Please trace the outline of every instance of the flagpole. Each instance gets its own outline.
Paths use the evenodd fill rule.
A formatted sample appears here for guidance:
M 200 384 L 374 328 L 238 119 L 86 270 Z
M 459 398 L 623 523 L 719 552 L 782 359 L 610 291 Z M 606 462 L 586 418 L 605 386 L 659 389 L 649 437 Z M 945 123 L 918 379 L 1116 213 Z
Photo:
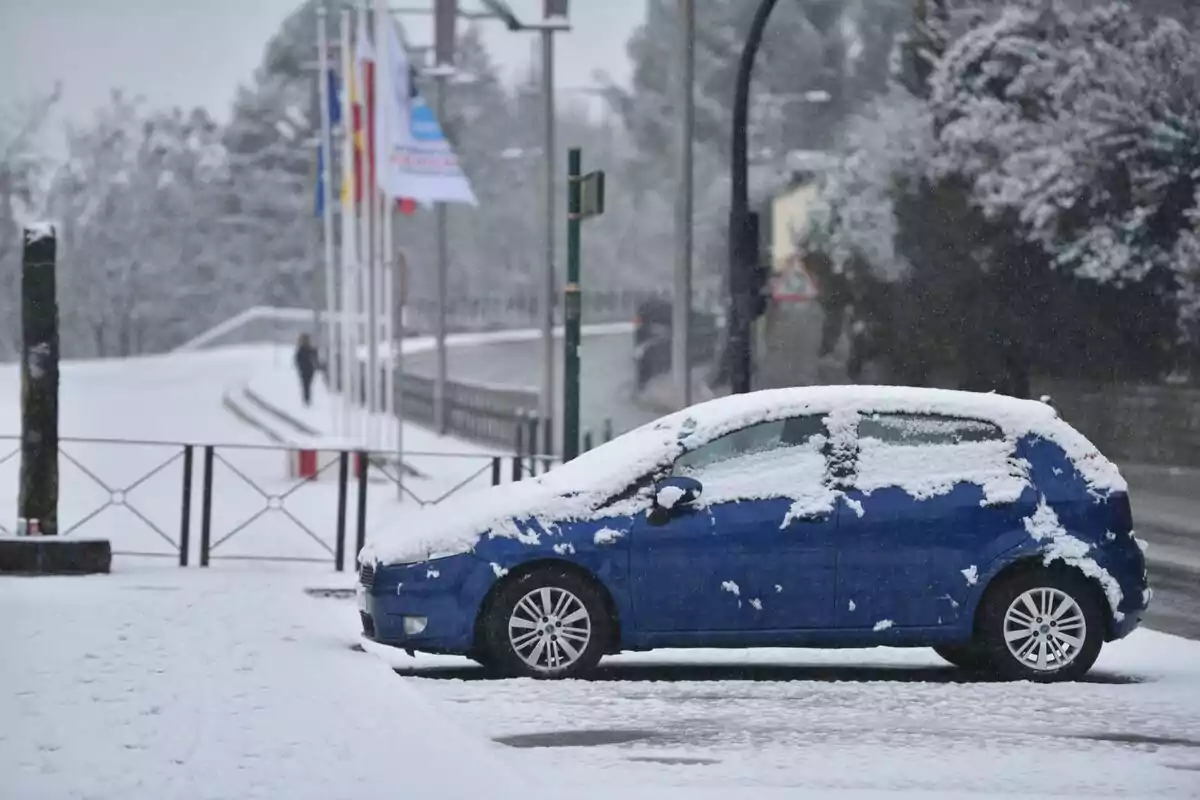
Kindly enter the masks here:
M 326 307 L 324 360 L 326 365 L 327 384 L 331 385 L 333 381 L 330 373 L 335 345 L 335 315 L 337 303 L 335 299 L 334 240 L 331 175 L 332 152 L 331 137 L 327 11 L 323 5 L 317 8 L 319 63 L 319 89 L 321 140 L 321 196 L 322 206 L 325 270 L 325 303 Z M 331 433 L 337 428 L 337 413 L 335 404 L 330 403 Z
M 390 329 L 390 316 L 387 312 L 389 276 L 391 262 L 390 241 L 390 207 L 378 176 L 380 172 L 377 164 L 375 181 L 372 188 L 377 208 L 376 224 L 377 266 L 375 278 L 375 306 L 380 339 L 388 345 L 387 358 L 382 366 L 383 384 L 381 388 L 380 419 L 382 434 L 381 448 L 392 449 L 391 385 L 392 379 L 391 365 L 392 359 Z M 375 96 L 372 105 L 375 116 L 375 144 L 377 160 L 385 160 L 390 152 L 387 137 L 387 114 L 383 102 L 388 96 L 387 88 L 390 68 L 386 27 L 390 20 L 387 3 L 376 0 L 374 19 L 375 26 L 374 39 L 376 46 Z
M 377 179 L 378 194 L 380 205 L 380 228 L 381 274 L 379 298 L 384 338 L 388 345 L 388 356 L 384 370 L 383 407 L 388 449 L 396 448 L 400 438 L 398 430 L 399 422 L 395 413 L 395 382 L 397 357 L 397 345 L 393 323 L 394 307 L 393 297 L 395 260 L 394 245 L 395 203 L 383 186 L 384 181 Z M 376 0 L 376 52 L 377 64 L 375 113 L 379 115 L 378 133 L 376 137 L 377 149 L 383 154 L 381 160 L 385 166 L 377 175 L 384 175 L 391 158 L 391 120 L 389 100 L 394 94 L 392 86 L 391 27 L 392 23 L 385 0 Z M 402 478 L 403 464 L 397 462 L 397 476 Z M 397 432 L 394 440 L 392 434 L 394 426 Z
M 386 444 L 389 450 L 395 450 L 394 428 L 396 423 L 394 389 L 395 385 L 396 337 L 393 323 L 392 302 L 394 291 L 394 207 L 384 196 L 382 205 L 385 210 L 382 221 L 383 240 L 381 249 L 384 255 L 380 297 L 380 312 L 382 323 L 383 339 L 387 344 L 387 357 L 384 368 L 384 401 Z
M 341 361 L 343 420 L 341 434 L 348 437 L 353 433 L 358 391 L 357 369 L 351 367 L 356 363 L 355 327 L 356 321 L 353 279 L 354 265 L 357 258 L 356 235 L 356 210 L 354 176 L 354 132 L 351 87 L 353 80 L 353 62 L 351 32 L 352 16 L 349 7 L 343 7 L 340 23 L 342 78 L 341 118 L 343 127 L 342 162 L 341 311 L 342 356 Z
M 396 419 L 397 430 L 396 447 L 399 468 L 397 484 L 398 499 L 403 499 L 404 485 L 404 419 L 403 406 L 404 360 L 403 346 L 405 337 L 404 318 L 404 309 L 406 297 L 405 275 L 407 270 L 406 258 L 401 252 L 395 251 L 393 274 L 394 283 L 392 312 L 394 329 L 398 330 L 398 335 L 393 336 L 396 342 L 392 365 L 395 373 L 393 383 L 392 411 Z
M 362 185 L 360 195 L 362 206 L 360 213 L 360 252 L 357 281 L 359 308 L 365 311 L 361 331 L 368 350 L 364 381 L 366 398 L 365 409 L 366 413 L 360 433 L 364 447 L 370 448 L 377 397 L 376 393 L 377 377 L 375 372 L 377 365 L 376 336 L 374 330 L 375 315 L 371 280 L 374 261 L 372 232 L 374 185 L 373 118 L 371 114 L 371 87 L 368 77 L 370 72 L 366 60 L 357 58 L 363 111 L 362 126 L 364 136 Z M 367 0 L 356 5 L 358 40 L 356 44 L 361 54 L 370 48 L 367 23 Z

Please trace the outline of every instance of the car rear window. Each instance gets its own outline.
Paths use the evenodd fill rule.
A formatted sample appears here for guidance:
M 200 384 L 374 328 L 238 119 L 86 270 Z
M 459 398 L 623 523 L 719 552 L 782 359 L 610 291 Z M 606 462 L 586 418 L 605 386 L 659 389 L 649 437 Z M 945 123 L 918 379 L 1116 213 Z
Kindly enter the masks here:
M 950 445 L 974 442 L 1002 440 L 1004 435 L 1001 429 L 993 423 L 972 419 L 922 414 L 868 413 L 861 417 L 858 428 L 859 438 L 894 445 Z

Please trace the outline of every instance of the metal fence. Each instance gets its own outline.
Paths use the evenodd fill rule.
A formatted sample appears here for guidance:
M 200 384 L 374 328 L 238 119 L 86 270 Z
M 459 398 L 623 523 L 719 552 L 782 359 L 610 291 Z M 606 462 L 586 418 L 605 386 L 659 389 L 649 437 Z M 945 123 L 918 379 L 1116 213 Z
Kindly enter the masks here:
M 110 540 L 115 555 L 175 560 L 183 568 L 194 562 L 203 568 L 220 561 L 332 563 L 338 572 L 344 569 L 350 536 L 357 553 L 372 529 L 393 523 L 401 526 L 415 509 L 440 503 L 463 492 L 521 479 L 549 467 L 552 460 L 544 456 L 484 454 L 406 453 L 403 469 L 390 454 L 351 450 L 313 451 L 302 461 L 296 449 L 276 446 L 189 443 L 70 437 L 59 442 L 59 536 L 98 536 Z M 17 436 L 0 437 L 0 535 L 15 535 L 20 448 Z

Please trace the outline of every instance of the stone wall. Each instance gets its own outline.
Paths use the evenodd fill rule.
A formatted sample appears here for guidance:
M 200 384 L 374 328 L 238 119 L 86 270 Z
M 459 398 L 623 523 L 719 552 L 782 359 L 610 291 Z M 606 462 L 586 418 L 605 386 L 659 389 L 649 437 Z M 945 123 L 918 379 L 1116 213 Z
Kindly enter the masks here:
M 1034 386 L 1035 394 L 1049 394 L 1065 419 L 1090 439 L 1110 458 L 1122 462 L 1200 467 L 1200 389 L 1175 386 L 1121 385 L 1096 386 L 1062 381 L 1036 380 Z

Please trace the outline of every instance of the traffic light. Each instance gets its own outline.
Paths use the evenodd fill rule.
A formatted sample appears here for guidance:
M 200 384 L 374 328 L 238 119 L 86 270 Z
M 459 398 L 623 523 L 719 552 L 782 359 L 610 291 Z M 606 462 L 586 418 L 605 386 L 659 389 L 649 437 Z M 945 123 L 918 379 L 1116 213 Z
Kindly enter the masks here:
M 771 270 L 764 257 L 761 239 L 760 214 L 752 211 L 749 215 L 746 232 L 748 253 L 752 257 L 747 260 L 750 269 L 747 278 L 749 293 L 751 297 L 751 319 L 757 319 L 766 313 L 771 293 L 770 286 Z

